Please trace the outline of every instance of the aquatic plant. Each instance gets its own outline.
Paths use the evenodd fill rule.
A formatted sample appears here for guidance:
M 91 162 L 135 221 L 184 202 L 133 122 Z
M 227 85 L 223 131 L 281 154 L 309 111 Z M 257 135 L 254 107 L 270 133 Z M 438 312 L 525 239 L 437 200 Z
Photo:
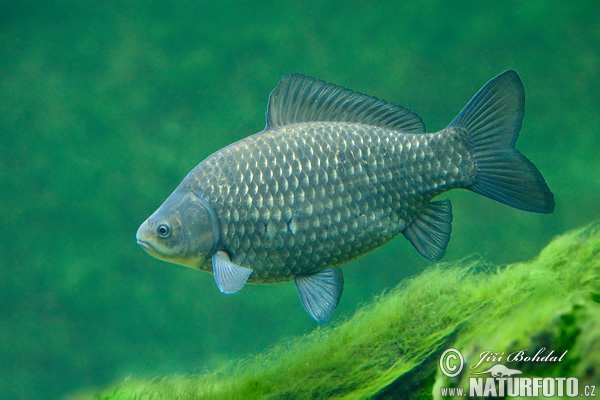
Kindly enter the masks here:
M 508 352 L 521 349 L 532 351 L 541 347 L 568 352 L 562 362 L 542 364 L 531 370 L 531 363 L 511 364 L 530 376 L 578 376 L 581 383 L 600 383 L 600 222 L 555 238 L 536 258 L 529 261 L 498 267 L 473 259 L 453 264 L 438 264 L 377 298 L 346 321 L 318 329 L 307 335 L 276 346 L 263 354 L 233 363 L 219 370 L 195 376 L 168 376 L 148 380 L 129 378 L 101 392 L 75 396 L 76 398 L 123 399 L 230 399 L 238 398 L 299 399 L 328 398 L 344 399 L 367 398 L 395 398 L 410 399 L 439 397 L 439 387 L 462 385 L 461 377 L 449 382 L 438 370 L 439 354 L 450 346 L 459 349 L 465 355 L 467 367 L 472 367 L 482 350 Z M 487 363 L 478 368 L 482 370 L 491 364 Z

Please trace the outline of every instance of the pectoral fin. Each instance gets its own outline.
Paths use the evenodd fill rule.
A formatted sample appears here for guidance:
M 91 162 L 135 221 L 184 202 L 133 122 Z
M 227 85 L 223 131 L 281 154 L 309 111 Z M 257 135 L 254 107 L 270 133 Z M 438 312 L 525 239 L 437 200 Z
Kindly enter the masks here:
M 449 241 L 452 228 L 451 224 L 452 220 L 452 213 L 451 204 L 449 200 L 431 202 L 425 208 L 404 231 L 404 235 L 413 245 L 421 255 L 433 261 L 439 260 L 443 256 Z
M 229 294 L 235 293 L 242 289 L 246 283 L 253 270 L 248 268 L 237 265 L 231 261 L 229 255 L 223 251 L 219 251 L 212 256 L 212 263 L 213 273 L 217 286 L 222 293 Z
M 310 316 L 319 323 L 324 323 L 330 319 L 340 299 L 343 289 L 343 275 L 340 269 L 329 268 L 312 275 L 295 277 L 295 281 L 303 306 Z

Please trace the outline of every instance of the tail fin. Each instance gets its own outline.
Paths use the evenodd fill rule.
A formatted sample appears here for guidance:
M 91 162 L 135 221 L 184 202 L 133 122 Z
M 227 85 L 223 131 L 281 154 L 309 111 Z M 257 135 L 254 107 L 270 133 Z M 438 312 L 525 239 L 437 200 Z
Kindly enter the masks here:
M 474 183 L 468 189 L 510 206 L 523 210 L 541 213 L 551 213 L 554 208 L 554 198 L 542 175 L 534 165 L 514 147 L 522 124 L 524 109 L 524 87 L 516 71 L 509 70 L 492 79 L 476 93 L 449 126 L 465 130 L 468 144 L 476 166 L 476 175 Z

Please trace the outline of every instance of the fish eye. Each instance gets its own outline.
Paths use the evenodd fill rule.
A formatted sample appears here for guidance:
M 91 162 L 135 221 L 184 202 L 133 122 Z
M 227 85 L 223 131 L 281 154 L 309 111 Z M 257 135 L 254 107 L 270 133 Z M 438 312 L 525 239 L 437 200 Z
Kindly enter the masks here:
M 162 238 L 167 238 L 170 236 L 171 230 L 168 224 L 159 224 L 157 228 L 157 234 Z

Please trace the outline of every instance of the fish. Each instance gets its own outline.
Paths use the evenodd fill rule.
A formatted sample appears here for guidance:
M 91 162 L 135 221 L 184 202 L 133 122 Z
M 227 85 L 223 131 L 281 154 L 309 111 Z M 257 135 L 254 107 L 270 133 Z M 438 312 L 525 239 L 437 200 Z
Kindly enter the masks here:
M 343 276 L 340 266 L 386 243 L 401 233 L 424 258 L 437 261 L 445 254 L 452 232 L 452 207 L 449 200 L 435 198 L 452 189 L 466 189 L 517 209 L 538 213 L 551 213 L 554 208 L 554 197 L 541 173 L 515 146 L 524 116 L 524 87 L 519 75 L 509 69 L 488 81 L 468 102 L 447 127 L 427 134 L 422 118 L 409 109 L 317 79 L 299 74 L 284 75 L 269 96 L 265 129 L 214 152 L 193 168 L 153 214 L 143 222 L 136 233 L 137 242 L 148 253 L 158 259 L 212 273 L 218 289 L 225 294 L 237 293 L 248 283 L 272 283 L 294 280 L 303 308 L 318 324 L 330 320 L 340 300 L 343 290 Z

